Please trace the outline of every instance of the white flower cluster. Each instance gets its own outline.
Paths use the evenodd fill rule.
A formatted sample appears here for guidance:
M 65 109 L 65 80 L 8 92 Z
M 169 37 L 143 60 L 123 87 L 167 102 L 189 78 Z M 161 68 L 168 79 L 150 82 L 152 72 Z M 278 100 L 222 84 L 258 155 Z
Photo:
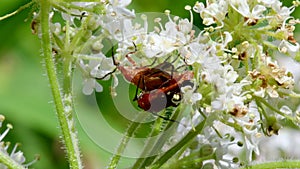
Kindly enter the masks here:
M 149 64 L 153 67 L 164 62 L 172 63 L 177 75 L 184 74 L 184 71 L 192 71 L 195 78 L 189 79 L 194 85 L 181 87 L 183 96 L 181 100 L 182 105 L 190 108 L 193 120 L 183 119 L 182 123 L 189 125 L 186 129 L 180 129 L 178 137 L 174 135 L 173 140 L 178 140 L 204 117 L 200 118 L 200 110 L 206 119 L 213 115 L 216 119 L 206 124 L 208 128 L 204 131 L 210 131 L 208 135 L 199 134 L 196 140 L 202 143 L 211 143 L 212 134 L 219 139 L 216 144 L 210 144 L 217 155 L 214 164 L 221 167 L 234 167 L 225 155 L 233 144 L 238 144 L 236 140 L 224 142 L 225 132 L 218 132 L 225 125 L 232 130 L 237 131 L 237 135 L 243 143 L 241 147 L 246 149 L 246 161 L 251 163 L 253 152 L 259 154 L 257 147 L 257 141 L 263 132 L 266 135 L 278 134 L 281 125 L 279 116 L 293 121 L 295 113 L 286 113 L 273 104 L 272 99 L 288 98 L 293 91 L 294 82 L 292 74 L 278 64 L 274 55 L 282 54 L 293 57 L 299 55 L 299 43 L 295 40 L 293 32 L 299 20 L 294 18 L 290 15 L 298 4 L 297 0 L 292 7 L 286 7 L 278 0 L 207 0 L 205 4 L 197 1 L 194 7 L 186 6 L 186 10 L 191 13 L 190 19 L 183 19 L 170 15 L 170 11 L 166 10 L 164 16 L 154 18 L 154 26 L 150 28 L 151 22 L 146 14 L 135 16 L 134 12 L 125 8 L 131 0 L 111 0 L 100 2 L 101 10 L 97 13 L 91 9 L 100 3 L 76 3 L 77 6 L 83 7 L 88 10 L 83 14 L 70 10 L 77 17 L 62 16 L 69 23 L 61 28 L 60 24 L 53 24 L 53 35 L 56 40 L 54 47 L 58 54 L 62 53 L 64 49 L 61 44 L 65 39 L 75 39 L 78 46 L 68 46 L 73 50 L 74 60 L 84 76 L 83 94 L 91 94 L 95 89 L 98 93 L 104 89 L 98 82 L 99 79 L 106 80 L 112 75 L 115 82 L 114 87 L 118 85 L 118 80 L 113 73 L 122 73 L 126 79 Z M 200 15 L 206 28 L 202 31 L 196 30 L 193 26 L 194 20 L 192 10 Z M 107 38 L 110 45 L 118 46 L 110 54 L 106 54 L 105 47 Z M 65 36 L 64 31 L 69 32 L 68 36 Z M 135 19 L 142 19 L 141 23 Z M 186 68 L 182 72 L 180 68 Z M 219 161 L 225 161 L 225 165 Z

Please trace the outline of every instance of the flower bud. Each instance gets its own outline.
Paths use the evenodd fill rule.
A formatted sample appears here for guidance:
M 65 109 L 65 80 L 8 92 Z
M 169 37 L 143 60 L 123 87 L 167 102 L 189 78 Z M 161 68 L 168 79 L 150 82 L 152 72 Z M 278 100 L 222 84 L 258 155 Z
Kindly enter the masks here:
M 239 158 L 238 157 L 234 157 L 232 160 L 233 163 L 238 163 L 239 162 Z
M 198 148 L 199 142 L 196 140 L 195 140 L 192 142 L 191 143 L 189 147 L 190 149 L 194 150 Z
M 200 157 L 204 157 L 212 154 L 214 151 L 212 146 L 208 144 L 203 145 L 200 149 Z
M 237 144 L 239 147 L 242 147 L 244 143 L 240 141 L 238 141 Z
M 281 127 L 281 126 L 277 121 L 276 117 L 274 116 L 272 116 L 268 118 L 267 123 L 267 135 L 269 136 L 274 135 L 272 134 L 278 135 L 278 132 Z
M 214 169 L 214 167 L 212 163 L 207 163 L 203 165 L 202 169 Z

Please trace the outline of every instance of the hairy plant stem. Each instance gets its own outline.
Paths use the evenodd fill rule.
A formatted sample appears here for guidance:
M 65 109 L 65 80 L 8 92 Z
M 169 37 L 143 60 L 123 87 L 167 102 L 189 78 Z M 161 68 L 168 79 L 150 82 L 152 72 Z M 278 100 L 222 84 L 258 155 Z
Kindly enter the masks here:
M 253 96 L 256 100 L 256 101 L 261 103 L 263 104 L 271 110 L 286 118 L 287 120 L 291 121 L 295 120 L 293 118 L 287 115 L 274 107 L 274 106 L 267 102 L 264 98 L 257 96 L 253 95 Z
M 243 168 L 240 169 L 274 169 L 274 168 L 278 169 L 283 168 L 281 169 L 294 168 L 300 168 L 300 161 L 298 160 L 288 160 L 286 161 L 269 162 L 268 162 L 260 164 L 250 165 L 252 166 L 247 166 Z
M 55 63 L 52 54 L 52 50 L 50 34 L 50 22 L 49 18 L 51 6 L 50 1 L 46 0 L 41 0 L 40 3 L 41 18 L 42 44 L 42 49 L 44 57 L 46 69 L 53 97 L 58 118 L 61 131 L 62 131 L 62 138 L 65 145 L 67 155 L 70 167 L 70 168 L 75 169 L 81 169 L 82 165 L 80 157 L 77 136 L 77 132 L 73 124 L 74 124 L 72 114 L 68 110 L 66 106 L 61 95 L 59 82 L 57 77 Z
M 139 113 L 137 117 L 136 117 L 134 121 L 132 121 L 124 134 L 124 135 L 118 147 L 116 152 L 112 158 L 107 168 L 110 169 L 114 169 L 116 168 L 121 157 L 130 139 L 133 135 L 136 130 L 137 130 L 141 123 L 139 122 L 141 121 L 147 117 L 149 115 L 146 113 Z

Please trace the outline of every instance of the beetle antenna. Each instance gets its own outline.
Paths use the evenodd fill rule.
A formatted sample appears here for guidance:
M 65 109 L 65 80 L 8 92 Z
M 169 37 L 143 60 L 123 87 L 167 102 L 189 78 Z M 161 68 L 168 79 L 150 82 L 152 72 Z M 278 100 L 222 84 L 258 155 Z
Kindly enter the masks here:
M 108 76 L 114 73 L 117 69 L 117 67 L 112 71 L 99 78 L 96 77 L 95 79 L 99 80 L 103 80 L 104 79 Z
M 126 54 L 125 56 L 128 60 L 133 66 L 136 66 L 136 63 L 135 62 L 129 55 L 133 54 L 137 52 L 137 47 L 135 43 L 133 42 L 132 42 L 134 46 L 134 51 L 132 51 Z
M 138 89 L 142 80 L 142 77 L 140 77 L 138 81 L 138 83 L 136 87 L 135 97 L 133 98 L 133 102 L 134 101 L 138 100 L 138 95 L 137 97 L 138 93 Z
M 110 72 L 106 74 L 102 77 L 98 78 L 96 77 L 97 80 L 102 80 L 108 76 L 114 73 L 118 68 L 119 64 L 116 60 L 114 54 L 114 47 L 111 41 L 110 41 L 112 46 L 111 49 L 112 53 L 112 57 L 113 63 L 116 67 Z
M 152 63 L 144 67 L 152 67 L 155 63 L 157 61 L 157 57 L 155 57 Z

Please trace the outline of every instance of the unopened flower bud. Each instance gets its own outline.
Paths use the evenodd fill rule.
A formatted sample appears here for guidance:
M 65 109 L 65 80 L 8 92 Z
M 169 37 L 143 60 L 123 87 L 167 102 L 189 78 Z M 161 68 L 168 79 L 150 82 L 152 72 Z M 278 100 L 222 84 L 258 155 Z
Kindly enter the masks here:
M 233 163 L 238 163 L 239 162 L 239 158 L 238 157 L 234 157 L 232 160 Z
M 203 145 L 200 149 L 200 157 L 204 157 L 212 154 L 213 152 L 214 151 L 212 146 L 208 144 Z
M 214 167 L 212 163 L 207 163 L 203 165 L 202 169 L 214 169 Z

